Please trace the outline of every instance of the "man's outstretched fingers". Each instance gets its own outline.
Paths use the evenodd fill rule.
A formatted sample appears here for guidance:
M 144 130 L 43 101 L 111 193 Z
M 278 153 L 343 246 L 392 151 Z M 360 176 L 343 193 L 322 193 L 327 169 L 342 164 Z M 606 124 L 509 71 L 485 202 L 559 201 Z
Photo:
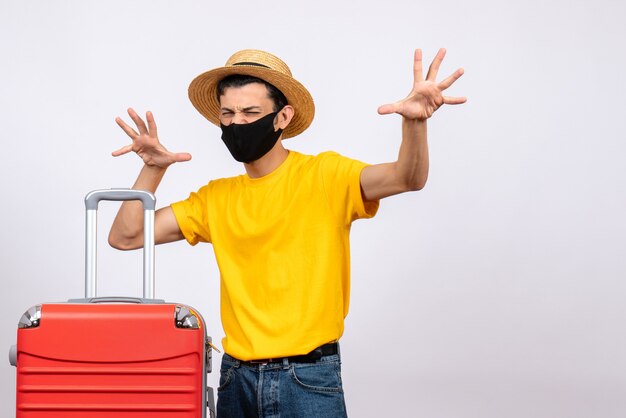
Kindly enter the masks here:
M 112 156 L 116 156 L 115 157 L 123 155 L 132 151 L 132 144 L 123 147 L 117 150 L 112 152 Z
M 444 101 L 444 104 L 451 105 L 463 104 L 464 103 L 468 100 L 467 99 L 466 97 L 449 97 L 445 96 L 443 97 Z
M 430 81 L 435 81 L 439 70 L 440 65 L 443 60 L 444 56 L 445 58 L 446 51 L 444 48 L 440 48 L 429 68 L 426 79 Z
M 122 130 L 132 139 L 136 138 L 139 134 L 131 127 L 124 122 L 120 117 L 116 117 L 115 121 Z
M 448 88 L 465 73 L 463 68 L 460 68 L 456 71 L 450 76 L 439 83 L 438 85 L 441 90 L 444 90 Z
M 414 82 L 422 81 L 423 79 L 422 58 L 422 53 L 421 49 L 416 49 L 414 55 Z
M 140 134 L 148 134 L 148 130 L 144 122 L 134 110 L 135 109 L 129 108 L 128 113 L 131 118 L 136 125 L 138 129 Z
M 146 118 L 148 125 L 148 130 L 149 134 L 153 137 L 157 137 L 157 128 L 155 120 L 153 115 L 151 111 L 146 112 Z
M 397 109 L 397 104 L 387 104 L 380 106 L 378 109 L 378 114 L 383 115 L 389 114 L 396 113 Z
M 177 162 L 185 162 L 191 160 L 192 158 L 191 154 L 187 153 L 175 153 L 174 156 L 174 161 Z

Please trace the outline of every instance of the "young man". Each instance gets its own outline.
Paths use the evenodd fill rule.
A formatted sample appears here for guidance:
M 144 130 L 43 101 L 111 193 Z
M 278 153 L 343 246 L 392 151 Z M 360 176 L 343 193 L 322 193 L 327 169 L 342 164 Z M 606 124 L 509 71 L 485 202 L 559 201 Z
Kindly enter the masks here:
M 293 78 L 286 64 L 271 54 L 256 49 L 236 52 L 224 66 L 199 75 L 189 86 L 189 97 L 198 111 L 222 130 L 222 138 L 234 158 L 244 164 L 245 175 L 211 181 L 184 200 L 158 210 L 155 216 L 155 239 L 158 244 L 184 239 L 193 245 L 199 242 L 212 242 L 221 275 L 221 313 L 225 336 L 217 409 L 219 417 L 294 416 L 346 417 L 340 373 L 338 341 L 342 334 L 349 301 L 349 231 L 353 220 L 375 216 L 381 198 L 425 187 L 429 165 L 425 121 L 443 104 L 461 104 L 466 98 L 445 97 L 442 93 L 464 73 L 461 69 L 439 83 L 435 79 L 445 53 L 442 48 L 435 58 L 425 79 L 422 74 L 421 50 L 415 50 L 413 87 L 406 99 L 379 107 L 379 114 L 402 114 L 402 141 L 397 162 L 369 165 L 330 152 L 309 156 L 286 150 L 281 140 L 303 133 L 313 120 L 314 103 L 307 89 Z M 173 163 L 189 161 L 190 154 L 169 152 L 158 140 L 156 124 L 151 113 L 146 113 L 146 123 L 130 108 L 128 112 L 138 131 L 117 118 L 117 122 L 133 142 L 112 154 L 117 156 L 133 151 L 143 159 L 144 166 L 133 188 L 155 192 L 167 168 Z M 143 211 L 137 202 L 124 202 L 108 236 L 110 244 L 118 249 L 134 249 L 142 246 Z

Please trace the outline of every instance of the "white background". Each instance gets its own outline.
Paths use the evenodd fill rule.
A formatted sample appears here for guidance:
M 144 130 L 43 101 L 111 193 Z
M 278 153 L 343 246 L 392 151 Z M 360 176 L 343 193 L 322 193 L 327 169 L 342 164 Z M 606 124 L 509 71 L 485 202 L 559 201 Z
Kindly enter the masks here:
M 56 302 L 83 295 L 84 196 L 90 189 L 130 186 L 142 165 L 135 155 L 113 158 L 109 154 L 129 141 L 113 121 L 129 107 L 154 111 L 162 141 L 172 150 L 192 153 L 193 161 L 171 167 L 157 195 L 161 206 L 183 198 L 210 179 L 241 173 L 219 138 L 219 131 L 196 112 L 185 95 L 189 81 L 200 72 L 222 65 L 234 51 L 246 48 L 267 49 L 283 58 L 316 99 L 317 115 L 310 130 L 285 144 L 288 148 L 312 154 L 330 149 L 374 164 L 395 159 L 400 139 L 400 117 L 376 115 L 377 106 L 405 97 L 411 87 L 413 48 L 422 47 L 427 65 L 441 45 L 449 50 L 439 76 L 446 76 L 462 65 L 467 72 L 448 92 L 470 98 L 464 106 L 441 108 L 429 123 L 431 163 L 430 181 L 423 191 L 384 200 L 376 219 L 354 223 L 352 237 L 352 303 L 342 344 L 345 388 L 349 414 L 354 417 L 517 418 L 626 417 L 626 260 L 626 175 L 624 51 L 626 6 L 619 0 L 431 1 L 309 1 L 305 2 L 211 1 L 2 1 L 0 12 L 0 100 L 2 160 L 0 164 L 0 275 L 3 297 L 0 319 L 0 352 L 15 343 L 16 323 L 25 309 L 40 302 Z M 157 296 L 197 307 L 207 320 L 209 333 L 218 343 L 222 336 L 218 313 L 218 274 L 210 245 L 191 247 L 183 242 L 157 248 Z M 140 294 L 140 252 L 118 253 L 103 243 L 117 204 L 101 204 L 100 295 Z M 15 369 L 0 361 L 0 417 L 14 416 Z M 217 386 L 217 371 L 208 383 Z

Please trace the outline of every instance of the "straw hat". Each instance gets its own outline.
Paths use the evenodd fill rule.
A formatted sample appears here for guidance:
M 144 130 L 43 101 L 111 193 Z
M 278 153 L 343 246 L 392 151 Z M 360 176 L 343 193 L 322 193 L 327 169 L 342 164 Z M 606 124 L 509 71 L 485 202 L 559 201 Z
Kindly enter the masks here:
M 237 52 L 229 58 L 224 66 L 206 72 L 196 77 L 191 83 L 188 90 L 189 98 L 196 109 L 206 118 L 215 125 L 219 126 L 220 105 L 217 96 L 217 86 L 220 80 L 230 75 L 236 74 L 254 76 L 271 84 L 281 91 L 287 99 L 289 104 L 295 109 L 295 114 L 289 125 L 283 130 L 283 139 L 298 135 L 308 128 L 314 117 L 315 109 L 313 100 L 309 92 L 303 85 L 293 78 L 289 67 L 277 57 L 264 51 L 248 49 Z

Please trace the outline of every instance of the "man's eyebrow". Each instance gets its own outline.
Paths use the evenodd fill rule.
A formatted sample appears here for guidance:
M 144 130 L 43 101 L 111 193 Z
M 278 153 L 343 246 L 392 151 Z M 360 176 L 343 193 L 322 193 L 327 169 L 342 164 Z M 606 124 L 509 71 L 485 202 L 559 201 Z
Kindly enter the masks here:
M 249 106 L 241 109 L 242 112 L 247 112 L 253 110 L 261 110 L 261 106 L 252 105 L 254 106 Z M 221 107 L 221 111 L 228 111 L 233 112 L 233 109 L 226 107 Z

